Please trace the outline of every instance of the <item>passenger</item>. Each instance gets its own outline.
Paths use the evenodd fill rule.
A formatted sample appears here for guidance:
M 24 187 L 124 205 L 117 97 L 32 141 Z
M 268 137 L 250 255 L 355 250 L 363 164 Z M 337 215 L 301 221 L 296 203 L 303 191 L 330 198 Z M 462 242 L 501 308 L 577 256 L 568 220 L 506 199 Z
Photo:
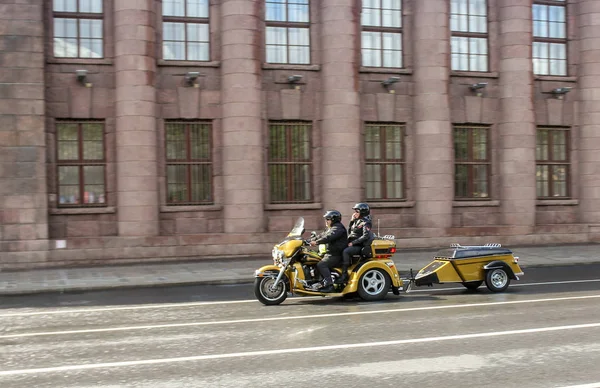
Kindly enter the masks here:
M 331 275 L 330 269 L 334 267 L 339 266 L 342 261 L 342 253 L 347 244 L 348 239 L 347 230 L 341 222 L 342 216 L 340 212 L 335 210 L 329 210 L 323 216 L 326 221 L 327 229 L 322 233 L 314 238 L 310 243 L 311 247 L 320 244 L 326 244 L 325 254 L 322 260 L 317 264 L 317 268 L 323 278 L 323 282 L 314 284 L 312 290 L 323 292 L 329 292 L 333 291 L 333 281 Z
M 347 282 L 349 277 L 347 272 L 350 265 L 352 256 L 360 254 L 364 247 L 369 247 L 373 241 L 372 224 L 369 205 L 365 203 L 357 203 L 353 208 L 354 212 L 348 228 L 349 232 L 348 239 L 349 242 L 347 247 L 343 250 L 342 276 L 335 282 L 339 284 L 343 284 Z

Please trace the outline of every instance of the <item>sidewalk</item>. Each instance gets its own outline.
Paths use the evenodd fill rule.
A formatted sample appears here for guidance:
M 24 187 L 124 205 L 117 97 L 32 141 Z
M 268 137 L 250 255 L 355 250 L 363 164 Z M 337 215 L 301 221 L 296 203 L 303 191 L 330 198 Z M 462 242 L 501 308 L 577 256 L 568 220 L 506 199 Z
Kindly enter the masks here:
M 273 261 L 266 255 L 263 259 L 252 258 L 246 259 L 200 260 L 193 262 L 100 267 L 52 269 L 10 272 L 0 272 L 0 295 L 10 295 L 107 289 L 129 287 L 144 287 L 186 285 L 252 283 L 254 270 Z M 600 263 L 600 244 L 587 244 L 535 247 L 512 247 L 514 254 L 520 258 L 520 263 L 527 274 L 527 268 L 545 266 Z M 410 251 L 399 251 L 393 258 L 401 276 L 407 276 L 411 268 L 416 272 L 430 262 L 436 250 L 412 250 Z

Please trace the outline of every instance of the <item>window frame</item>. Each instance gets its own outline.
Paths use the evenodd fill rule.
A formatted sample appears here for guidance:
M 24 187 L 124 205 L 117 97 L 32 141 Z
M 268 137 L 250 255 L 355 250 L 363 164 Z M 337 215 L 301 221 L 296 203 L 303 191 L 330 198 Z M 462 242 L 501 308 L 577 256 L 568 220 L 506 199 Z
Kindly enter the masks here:
M 56 174 L 56 202 L 58 208 L 100 208 L 108 206 L 108 202 L 107 178 L 108 174 L 107 169 L 107 139 L 106 122 L 103 120 L 90 119 L 92 120 L 76 120 L 63 119 L 55 121 L 54 125 L 56 134 L 55 141 L 55 157 L 56 162 L 54 167 Z M 104 172 L 103 176 L 104 184 L 104 203 L 83 203 L 82 198 L 85 191 L 85 182 L 83 170 L 87 166 L 100 166 L 104 167 Z M 80 203 L 76 204 L 60 203 L 60 175 L 59 171 L 61 167 L 78 167 L 78 172 L 79 176 L 78 183 L 78 187 Z M 82 126 L 85 124 L 102 124 L 102 145 L 103 159 L 83 159 L 83 145 Z M 77 140 L 78 160 L 64 160 L 60 159 L 59 134 L 59 126 L 62 124 L 76 124 L 78 128 L 77 133 Z
M 564 44 L 565 59 L 564 57 L 565 67 L 565 74 L 553 74 L 551 71 L 550 58 L 550 48 L 548 48 L 548 57 L 542 58 L 548 61 L 547 67 L 548 69 L 548 74 L 536 73 L 535 70 L 535 66 L 533 66 L 533 74 L 537 77 L 569 77 L 569 62 L 568 29 L 569 25 L 568 2 L 565 0 L 533 0 L 531 8 L 532 10 L 532 62 L 535 60 L 534 55 L 534 49 L 535 43 L 560 44 Z M 535 20 L 533 16 L 533 8 L 535 5 L 558 6 L 563 7 L 565 16 L 564 27 L 564 38 L 560 38 L 540 37 L 535 35 Z M 549 23 L 549 17 L 545 21 Z
M 449 18 L 450 40 L 450 67 L 451 71 L 456 72 L 481 73 L 490 73 L 490 39 L 489 26 L 490 22 L 489 9 L 489 0 L 484 0 L 486 13 L 485 15 L 486 33 L 479 32 L 461 31 L 456 31 L 452 30 L 452 16 L 453 14 L 450 7 Z M 453 50 L 452 39 L 453 37 L 462 38 L 467 38 L 467 44 L 468 52 L 466 53 L 469 66 L 467 70 L 461 69 L 456 69 L 452 68 L 452 57 L 454 53 Z M 485 39 L 487 49 L 485 54 L 486 62 L 486 70 L 478 70 L 471 69 L 471 56 L 484 56 L 481 54 L 471 54 L 470 38 Z M 467 2 L 467 14 L 464 14 L 467 18 L 467 29 L 470 30 L 470 19 L 471 14 L 469 11 L 471 0 L 462 0 Z M 464 15 L 462 14 L 456 14 L 459 15 Z
M 570 199 L 572 194 L 571 185 L 571 131 L 570 127 L 540 126 L 536 128 L 536 158 L 535 162 L 536 166 L 536 198 L 540 200 L 559 200 Z M 553 182 L 555 182 L 549 169 L 547 185 L 548 196 L 538 196 L 537 189 L 538 182 L 537 177 L 537 166 L 566 166 L 566 176 L 565 185 L 566 191 L 565 196 L 554 196 Z M 551 134 L 555 132 L 561 132 L 565 133 L 565 160 L 554 160 L 553 140 Z M 543 130 L 548 131 L 547 159 L 537 159 L 538 137 L 538 133 Z
M 176 62 L 197 62 L 204 63 L 211 62 L 212 58 L 211 49 L 212 51 L 211 16 L 211 2 L 208 0 L 208 16 L 205 18 L 200 17 L 178 16 L 168 16 L 163 14 L 162 7 L 162 1 L 159 15 L 161 21 L 160 25 L 161 31 L 160 30 L 161 39 L 159 59 L 169 64 Z M 193 41 L 189 41 L 187 28 L 188 24 L 206 24 L 208 31 L 208 49 L 207 47 L 208 55 L 207 60 L 188 59 L 188 43 Z M 166 59 L 164 53 L 164 45 L 165 41 L 170 42 L 183 42 L 185 50 L 185 59 Z M 184 23 L 184 34 L 185 40 L 183 41 L 165 40 L 165 36 L 164 29 L 165 23 Z M 184 0 L 184 15 L 187 15 L 187 0 Z
M 477 125 L 459 124 L 454 124 L 452 127 L 454 158 L 454 163 L 453 180 L 454 188 L 453 199 L 456 201 L 489 201 L 493 199 L 492 184 L 492 169 L 491 126 L 476 124 Z M 487 169 L 486 179 L 488 197 L 478 197 L 474 196 L 475 186 L 474 166 L 479 166 L 486 165 Z M 486 129 L 486 160 L 478 160 L 474 159 L 474 155 L 473 129 Z M 457 129 L 468 129 L 467 140 L 467 160 L 458 160 L 456 157 L 456 147 L 455 134 Z M 467 196 L 457 196 L 457 182 L 456 169 L 458 165 L 463 165 L 467 166 Z
M 275 205 L 286 204 L 303 204 L 314 203 L 315 199 L 315 192 L 314 187 L 315 181 L 314 176 L 313 145 L 313 123 L 309 121 L 293 120 L 294 121 L 278 120 L 268 121 L 268 139 L 267 162 L 268 198 L 269 204 Z M 273 197 L 273 184 L 271 181 L 271 173 L 270 168 L 275 165 L 294 166 L 292 165 L 308 166 L 308 176 L 310 180 L 308 183 L 309 188 L 308 199 L 304 200 L 294 199 L 294 178 L 293 169 L 290 168 L 286 169 L 286 178 L 285 182 L 287 189 L 287 197 L 283 200 L 275 200 Z M 306 137 L 308 140 L 308 154 L 306 159 L 299 159 L 295 160 L 291 157 L 293 156 L 292 147 L 293 137 L 290 132 L 294 126 L 303 126 L 307 129 Z M 271 159 L 271 130 L 272 126 L 281 126 L 285 126 L 285 146 L 287 158 L 283 159 Z
M 366 170 L 368 165 L 375 165 L 382 166 L 381 173 L 381 179 L 379 180 L 380 190 L 383 196 L 379 197 L 369 197 L 366 188 L 367 182 L 365 178 L 365 199 L 369 201 L 380 202 L 395 202 L 407 200 L 407 178 L 406 173 L 407 169 L 406 154 L 406 123 L 377 122 L 365 122 L 364 127 L 365 132 L 363 146 L 366 148 L 367 141 L 366 132 L 369 127 L 379 127 L 379 135 L 380 137 L 379 148 L 381 159 L 368 159 L 365 148 L 364 165 Z M 402 176 L 401 186 L 402 186 L 400 197 L 388 198 L 387 184 L 388 184 L 386 165 L 400 165 Z M 385 130 L 388 127 L 397 127 L 401 130 L 399 135 L 400 141 L 401 159 L 387 158 L 386 146 L 387 144 Z
M 170 119 L 164 121 L 164 150 L 165 171 L 165 202 L 167 206 L 183 206 L 214 205 L 214 200 L 215 181 L 214 172 L 213 127 L 213 122 L 206 120 L 192 120 Z M 192 190 L 191 167 L 196 165 L 208 165 L 210 182 L 209 200 L 201 201 L 192 201 Z M 170 201 L 169 196 L 169 192 L 168 167 L 172 165 L 186 165 L 185 182 L 187 194 L 187 200 L 178 202 Z M 167 128 L 169 124 L 173 124 L 184 125 L 185 147 L 186 159 L 168 159 L 168 130 Z M 190 125 L 208 125 L 207 135 L 209 156 L 207 160 L 191 158 L 191 145 Z
M 102 5 L 102 13 L 96 13 L 69 12 L 59 11 L 54 11 L 54 0 L 48 1 L 48 13 L 50 20 L 48 24 L 49 29 L 47 30 L 49 39 L 48 44 L 50 58 L 56 61 L 85 61 L 85 63 L 97 61 L 104 62 L 113 54 L 107 52 L 108 47 L 107 36 L 107 29 L 106 25 L 110 20 L 108 9 L 108 0 L 99 0 Z M 55 21 L 56 18 L 77 19 L 77 45 L 78 57 L 55 56 L 54 47 L 55 33 L 54 35 Z M 83 19 L 88 20 L 102 20 L 102 57 L 83 57 L 79 56 L 81 47 L 81 38 L 79 21 Z M 80 0 L 76 0 L 76 5 L 78 10 Z
M 404 16 L 405 0 L 400 0 L 400 27 L 370 26 L 362 25 L 362 15 L 365 9 L 364 5 L 361 5 L 361 19 L 359 23 L 360 27 L 360 40 L 361 44 L 360 49 L 360 63 L 362 67 L 369 69 L 405 69 L 405 43 L 404 38 L 405 36 L 404 32 L 405 20 Z M 362 42 L 363 32 L 371 32 L 380 33 L 380 39 L 381 49 L 377 50 L 379 51 L 380 66 L 368 66 L 364 64 L 364 59 Z M 400 66 L 385 66 L 384 62 L 383 33 L 394 33 L 400 35 L 401 48 L 400 49 Z M 381 2 L 378 8 L 367 7 L 370 9 L 376 9 L 381 12 L 383 9 Z M 390 50 L 394 52 L 398 50 Z
M 269 0 L 265 0 L 264 5 L 264 21 L 265 25 L 264 32 L 264 63 L 271 65 L 298 66 L 307 66 L 312 64 L 313 60 L 313 55 L 312 51 L 313 45 L 313 41 L 311 32 L 312 14 L 312 5 L 311 0 L 308 0 L 308 22 L 290 22 L 288 16 L 288 6 L 292 0 L 287 0 L 283 3 L 273 2 L 274 4 L 282 4 L 285 8 L 286 21 L 272 20 L 267 19 L 267 3 L 272 2 Z M 287 41 L 285 45 L 287 58 L 286 62 L 269 62 L 267 59 L 268 46 L 281 46 L 279 45 L 267 45 L 267 31 L 269 27 L 284 28 L 286 29 L 286 37 Z M 300 63 L 290 62 L 290 47 L 292 47 L 289 43 L 289 29 L 292 28 L 306 29 L 308 32 L 308 63 Z M 294 2 L 291 4 L 300 4 Z M 304 46 L 296 46 L 299 47 L 306 47 Z

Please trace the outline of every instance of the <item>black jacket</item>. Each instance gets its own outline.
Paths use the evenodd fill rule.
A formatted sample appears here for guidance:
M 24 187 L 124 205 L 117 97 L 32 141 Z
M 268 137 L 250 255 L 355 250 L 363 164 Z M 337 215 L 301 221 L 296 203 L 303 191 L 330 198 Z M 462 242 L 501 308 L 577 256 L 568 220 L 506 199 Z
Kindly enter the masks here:
M 318 244 L 326 244 L 326 254 L 333 256 L 341 256 L 348 243 L 348 239 L 347 230 L 341 222 L 339 222 L 334 224 L 327 230 L 322 233 L 315 238 L 315 242 Z
M 372 230 L 371 232 L 372 226 L 371 216 L 369 215 L 364 217 L 352 220 L 349 224 L 349 230 L 348 241 L 352 242 L 353 246 L 369 246 L 372 241 L 374 236 Z

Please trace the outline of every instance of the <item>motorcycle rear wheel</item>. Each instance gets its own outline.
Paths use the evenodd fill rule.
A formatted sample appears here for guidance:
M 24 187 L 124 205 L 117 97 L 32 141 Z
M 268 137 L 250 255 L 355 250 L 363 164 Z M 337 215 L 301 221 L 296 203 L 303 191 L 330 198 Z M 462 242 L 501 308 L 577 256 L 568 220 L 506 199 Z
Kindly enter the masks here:
M 358 286 L 358 293 L 361 298 L 366 301 L 374 301 L 383 300 L 388 293 L 391 286 L 391 280 L 387 273 L 380 269 L 376 268 L 373 268 L 366 271 L 360 278 Z
M 254 293 L 256 297 L 259 301 L 265 305 L 277 305 L 282 303 L 287 297 L 287 292 L 285 284 L 283 280 L 281 280 L 276 288 L 272 288 L 276 278 L 268 277 L 261 277 L 255 279 L 254 284 Z

